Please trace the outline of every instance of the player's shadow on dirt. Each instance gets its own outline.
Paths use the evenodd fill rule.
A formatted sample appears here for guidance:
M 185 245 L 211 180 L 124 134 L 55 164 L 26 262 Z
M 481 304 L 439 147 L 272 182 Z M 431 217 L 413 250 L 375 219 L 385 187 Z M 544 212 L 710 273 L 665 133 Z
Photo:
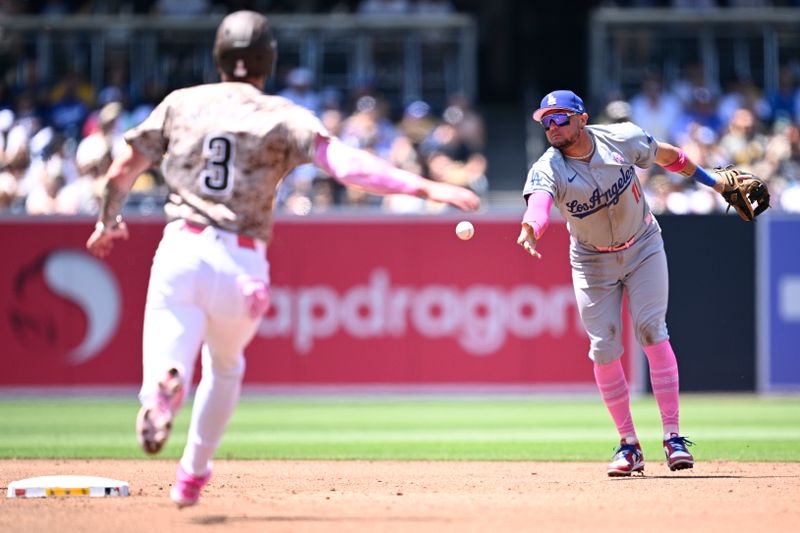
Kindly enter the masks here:
M 696 480 L 719 479 L 769 479 L 790 478 L 792 479 L 800 477 L 792 475 L 788 476 L 776 475 L 729 475 L 721 474 L 719 475 L 649 475 L 611 478 L 610 481 L 616 481 L 620 482 L 624 481 L 665 479 L 676 480 Z
M 209 525 L 230 524 L 250 522 L 360 522 L 424 522 L 447 521 L 446 519 L 433 517 L 354 517 L 350 516 L 336 517 L 298 516 L 240 516 L 218 515 L 205 515 L 203 516 L 193 517 L 190 522 L 197 525 Z

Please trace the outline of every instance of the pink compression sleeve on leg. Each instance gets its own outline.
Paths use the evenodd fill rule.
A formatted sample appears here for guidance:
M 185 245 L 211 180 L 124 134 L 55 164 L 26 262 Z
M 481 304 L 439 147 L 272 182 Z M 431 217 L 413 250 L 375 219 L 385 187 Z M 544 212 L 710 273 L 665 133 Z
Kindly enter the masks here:
M 534 230 L 534 237 L 539 240 L 547 228 L 549 221 L 550 210 L 552 205 L 552 197 L 548 193 L 541 191 L 536 191 L 529 195 L 527 204 L 527 208 L 524 214 L 522 222 L 530 225 Z
M 625 439 L 629 443 L 638 440 L 633 424 L 630 406 L 629 388 L 620 359 L 607 364 L 594 364 L 594 376 L 602 398 L 616 426 L 621 439 Z
M 314 159 L 314 163 L 343 184 L 360 186 L 369 192 L 380 194 L 401 193 L 399 194 L 417 195 L 422 187 L 422 177 L 395 167 L 371 153 L 350 147 L 337 139 L 318 136 L 316 140 Z
M 665 435 L 673 433 L 679 434 L 679 378 L 677 361 L 668 339 L 656 344 L 643 347 L 649 362 L 651 385 L 661 414 L 663 427 Z

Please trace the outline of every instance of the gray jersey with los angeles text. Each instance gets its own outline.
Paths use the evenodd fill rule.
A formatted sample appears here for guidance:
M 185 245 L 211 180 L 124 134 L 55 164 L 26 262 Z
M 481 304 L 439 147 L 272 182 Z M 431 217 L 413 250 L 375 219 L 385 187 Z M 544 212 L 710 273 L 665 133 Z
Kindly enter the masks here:
M 165 209 L 168 220 L 181 218 L 203 224 L 209 224 L 237 233 L 244 234 L 268 241 L 271 235 L 272 211 L 277 187 L 283 177 L 297 165 L 312 162 L 316 135 L 329 136 L 324 127 L 313 114 L 283 98 L 266 95 L 249 83 L 223 82 L 196 86 L 171 92 L 144 122 L 126 133 L 126 141 L 154 163 L 162 160 L 162 169 L 170 192 Z
M 656 140 L 632 122 L 617 124 L 586 127 L 594 142 L 595 150 L 589 163 L 568 158 L 552 146 L 534 163 L 529 171 L 523 192 L 526 197 L 535 191 L 544 191 L 551 195 L 557 208 L 565 219 L 574 243 L 583 249 L 604 248 L 622 245 L 630 239 L 646 231 L 651 220 L 650 210 L 644 196 L 634 167 L 647 168 L 654 162 L 657 147 Z

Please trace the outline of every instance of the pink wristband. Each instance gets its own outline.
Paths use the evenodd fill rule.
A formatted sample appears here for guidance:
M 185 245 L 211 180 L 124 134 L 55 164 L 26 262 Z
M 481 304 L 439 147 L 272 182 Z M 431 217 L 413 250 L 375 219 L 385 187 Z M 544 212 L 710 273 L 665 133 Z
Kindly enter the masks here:
M 678 172 L 686 166 L 687 162 L 687 156 L 683 150 L 678 149 L 678 156 L 676 160 L 672 163 L 668 165 L 663 167 L 666 170 L 673 172 Z

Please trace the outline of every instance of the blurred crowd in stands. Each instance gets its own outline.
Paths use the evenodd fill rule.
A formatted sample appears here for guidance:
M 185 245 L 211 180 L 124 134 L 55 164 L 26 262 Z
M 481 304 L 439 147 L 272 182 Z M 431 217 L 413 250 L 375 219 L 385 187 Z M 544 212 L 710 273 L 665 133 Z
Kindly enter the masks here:
M 111 84 L 97 91 L 76 73 L 71 73 L 47 90 L 17 92 L 0 85 L 0 212 L 19 214 L 96 214 L 103 174 L 123 142 L 122 133 L 145 118 L 164 94 L 155 89 L 132 103 L 121 86 Z M 593 121 L 599 123 L 632 120 L 655 137 L 682 147 L 693 160 L 708 169 L 731 164 L 768 180 L 775 210 L 800 213 L 800 93 L 798 73 L 790 65 L 782 68 L 778 90 L 766 93 L 748 79 L 731 80 L 722 92 L 704 83 L 698 66 L 690 64 L 683 79 L 667 88 L 656 75 L 645 76 L 639 92 L 631 96 L 613 95 Z M 333 88 L 316 89 L 312 72 L 299 66 L 288 71 L 277 93 L 314 112 L 329 131 L 351 145 L 371 151 L 400 167 L 436 179 L 468 187 L 483 195 L 488 191 L 485 123 L 464 95 L 453 95 L 444 109 L 434 109 L 424 101 L 413 101 L 401 110 L 393 110 L 384 96 L 365 85 L 346 95 Z M 404 213 L 432 212 L 440 207 L 415 198 L 399 196 L 375 197 L 354 188 L 343 187 L 310 164 L 288 174 L 278 196 L 279 209 L 302 215 L 338 208 L 369 207 Z M 639 174 L 651 206 L 656 213 L 702 214 L 725 210 L 719 194 L 692 181 L 655 166 Z M 166 191 L 159 170 L 155 168 L 137 180 L 129 208 L 145 214 L 157 211 Z
M 123 14 L 181 16 L 189 16 L 215 14 L 223 14 L 242 9 L 250 9 L 268 14 L 329 13 L 397 14 L 406 13 L 447 13 L 455 11 L 454 3 L 449 0 L 0 0 L 0 15 L 110 15 Z
M 610 123 L 629 120 L 639 125 L 656 138 L 681 147 L 693 160 L 707 169 L 731 165 L 766 179 L 772 196 L 772 205 L 776 211 L 800 213 L 800 69 L 800 64 L 783 66 L 780 71 L 780 83 L 775 91 L 764 91 L 748 78 L 731 79 L 720 91 L 705 81 L 699 64 L 689 64 L 682 79 L 666 88 L 657 75 L 645 75 L 639 92 L 627 98 L 623 95 L 611 95 L 597 121 Z M 700 214 L 718 212 L 726 207 L 717 193 L 688 179 L 655 166 L 640 173 L 640 178 L 653 211 L 657 213 Z
M 96 214 L 104 175 L 112 159 L 124 145 L 123 132 L 142 121 L 163 97 L 163 92 L 154 89 L 136 102 L 131 102 L 124 88 L 113 83 L 97 91 L 78 74 L 72 71 L 50 89 L 13 91 L 0 85 L 0 212 L 15 214 Z M 487 191 L 484 123 L 463 95 L 452 95 L 445 109 L 437 111 L 424 101 L 414 101 L 396 113 L 382 95 L 366 84 L 347 95 L 334 88 L 315 89 L 312 71 L 302 67 L 290 69 L 278 91 L 279 95 L 307 108 L 318 116 L 329 131 L 350 145 L 370 151 L 402 168 L 439 180 L 469 187 L 481 194 Z M 377 207 L 392 212 L 431 212 L 443 207 L 414 198 L 399 196 L 386 197 L 369 195 L 358 189 L 343 187 L 312 165 L 303 165 L 289 174 L 280 188 L 278 208 L 300 215 L 324 211 L 332 207 Z M 156 167 L 137 179 L 128 209 L 147 214 L 157 211 L 166 194 L 163 178 Z
M 80 72 L 69 72 L 52 85 L 37 81 L 35 64 L 26 67 L 31 76 L 20 76 L 20 64 L 0 78 L 0 214 L 96 214 L 104 173 L 123 144 L 123 133 L 143 120 L 166 93 L 167 87 L 149 86 L 131 95 L 122 69 L 110 70 L 106 87 L 93 87 Z M 704 79 L 700 65 L 686 64 L 680 79 L 666 86 L 656 73 L 644 75 L 641 89 L 634 94 L 612 94 L 589 121 L 596 123 L 632 120 L 658 139 L 681 146 L 694 161 L 708 169 L 733 164 L 768 180 L 775 211 L 800 213 L 800 63 L 788 63 L 781 68 L 778 89 L 766 92 L 749 78 L 730 79 L 722 89 Z M 451 95 L 445 104 L 434 108 L 423 100 L 394 105 L 367 83 L 347 93 L 338 88 L 317 86 L 312 71 L 302 67 L 281 70 L 273 91 L 315 112 L 329 131 L 351 145 L 371 151 L 396 165 L 431 178 L 468 187 L 483 195 L 490 191 L 486 128 L 482 117 L 463 94 Z M 123 7 L 133 13 L 205 14 L 245 8 L 274 12 L 314 11 L 321 6 L 362 13 L 451 12 L 454 4 L 445 0 L 363 0 L 359 2 L 286 1 L 216 2 L 210 0 L 40 1 L 0 0 L 0 14 L 49 13 L 102 13 L 105 6 Z M 442 207 L 405 196 L 377 197 L 343 187 L 310 164 L 289 173 L 279 191 L 278 210 L 303 215 L 338 209 L 370 207 L 396 213 L 434 212 Z M 651 206 L 656 213 L 701 214 L 725 211 L 721 197 L 710 189 L 656 166 L 639 174 Z M 126 210 L 142 214 L 159 213 L 166 191 L 159 169 L 153 169 L 138 179 Z M 605 4 L 621 6 L 675 6 L 681 2 L 618 1 Z M 788 5 L 794 2 L 740 2 L 736 5 Z M 721 5 L 716 2 L 699 2 L 694 7 Z M 527 168 L 519 168 L 520 190 Z M 9 80 L 26 79 L 24 86 Z

